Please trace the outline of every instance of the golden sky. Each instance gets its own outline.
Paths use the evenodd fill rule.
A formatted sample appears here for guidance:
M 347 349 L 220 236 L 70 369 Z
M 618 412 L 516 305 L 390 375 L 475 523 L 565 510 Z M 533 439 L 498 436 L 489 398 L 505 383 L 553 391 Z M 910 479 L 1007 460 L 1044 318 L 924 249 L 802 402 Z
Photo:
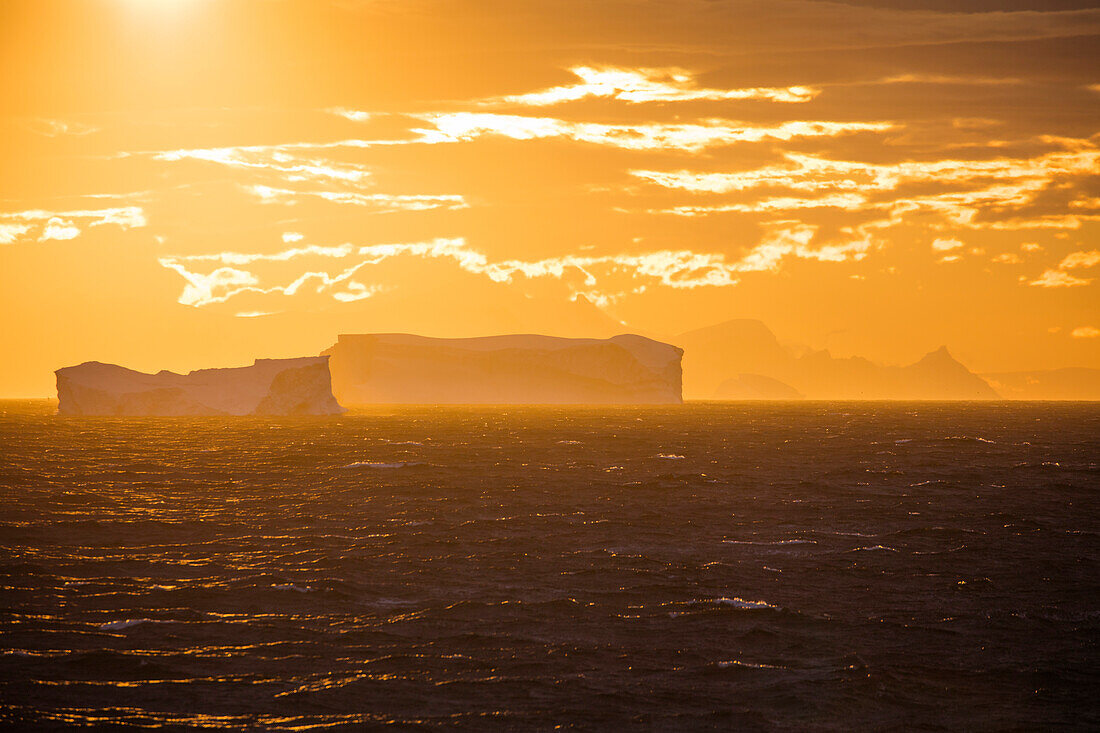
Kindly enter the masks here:
M 343 332 L 405 331 L 444 337 L 533 331 L 578 336 L 633 332 L 663 338 L 733 318 L 760 318 L 786 342 L 897 365 L 944 345 L 976 372 L 1100 365 L 1100 10 L 1074 1 L 526 0 L 4 0 L 0 5 L 0 320 L 6 357 L 0 364 L 0 396 L 49 395 L 57 367 L 94 359 L 149 370 L 239 365 L 255 358 L 317 354 Z

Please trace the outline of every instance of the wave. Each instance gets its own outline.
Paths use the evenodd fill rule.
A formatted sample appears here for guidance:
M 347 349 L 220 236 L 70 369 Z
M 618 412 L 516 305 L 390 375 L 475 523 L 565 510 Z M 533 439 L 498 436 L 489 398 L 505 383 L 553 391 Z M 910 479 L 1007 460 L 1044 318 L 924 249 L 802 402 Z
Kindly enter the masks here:
M 756 663 L 746 662 L 739 660 L 724 660 L 715 662 L 713 665 L 720 669 L 724 669 L 736 667 L 742 668 L 765 669 L 786 669 L 780 666 L 761 663 Z
M 724 539 L 721 543 L 730 544 L 757 545 L 760 546 L 780 546 L 806 544 L 817 544 L 817 540 L 807 539 L 790 539 L 770 541 L 744 540 L 736 540 Z
M 129 619 L 112 621 L 98 625 L 98 628 L 102 630 L 116 631 L 125 629 L 144 624 L 153 624 L 162 622 L 152 619 L 143 618 L 139 619 Z
M 739 598 L 731 598 L 721 597 L 723 598 L 712 599 L 701 601 L 702 603 L 729 606 L 741 609 L 778 609 L 778 606 L 762 601 L 749 601 Z
M 997 441 L 975 436 L 947 436 L 941 439 L 947 441 L 973 441 L 991 444 L 996 444 Z
M 343 469 L 355 469 L 359 468 L 382 469 L 390 469 L 403 468 L 428 465 L 424 461 L 400 461 L 392 462 L 370 461 L 362 461 L 360 462 L 354 462 L 340 467 Z

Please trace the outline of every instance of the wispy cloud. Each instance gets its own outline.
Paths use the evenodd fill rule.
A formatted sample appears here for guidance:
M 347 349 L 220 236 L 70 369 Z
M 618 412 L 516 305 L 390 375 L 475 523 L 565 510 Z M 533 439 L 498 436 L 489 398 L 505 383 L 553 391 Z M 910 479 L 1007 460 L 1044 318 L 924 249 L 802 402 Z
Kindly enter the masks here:
M 468 204 L 463 196 L 454 194 L 426 195 L 415 194 L 409 195 L 374 193 L 368 194 L 351 191 L 301 190 L 285 189 L 259 185 L 247 186 L 247 190 L 266 203 L 278 203 L 288 205 L 295 205 L 304 199 L 313 198 L 340 204 L 352 205 L 371 209 L 374 213 L 385 213 L 403 211 L 423 211 L 435 209 L 456 209 L 467 208 Z
M 34 132 L 47 137 L 72 136 L 83 136 L 98 132 L 100 128 L 85 123 L 69 120 L 38 118 L 29 121 L 28 126 Z
M 935 213 L 957 228 L 1013 231 L 1032 229 L 1078 229 L 1083 222 L 1100 219 L 1088 206 L 1070 204 L 1055 212 L 1036 212 L 1032 208 L 1039 196 L 1072 180 L 1092 176 L 1100 166 L 1100 150 L 1087 140 L 1060 140 L 1061 149 L 1027 158 L 914 161 L 887 164 L 831 159 L 799 153 L 784 153 L 784 162 L 743 171 L 725 173 L 684 171 L 630 170 L 631 175 L 650 184 L 695 195 L 719 195 L 737 198 L 736 202 L 709 202 L 652 209 L 652 213 L 698 216 L 727 212 L 758 212 L 820 208 L 881 212 L 896 224 L 915 214 Z M 753 191 L 777 189 L 810 195 L 765 197 L 754 201 L 749 196 Z M 932 191 L 915 194 L 921 188 Z
M 158 152 L 151 155 L 154 160 L 171 162 L 185 160 L 203 161 L 229 167 L 276 174 L 282 179 L 295 182 L 325 180 L 353 183 L 363 182 L 370 174 L 369 168 L 355 163 L 337 162 L 321 158 L 309 158 L 294 154 L 282 146 L 254 147 L 233 147 L 182 149 Z
M 968 184 L 986 181 L 1047 184 L 1056 175 L 1092 175 L 1100 164 L 1100 152 L 1089 141 L 1074 141 L 1077 149 L 1056 151 L 1030 158 L 1008 158 L 973 160 L 908 161 L 892 164 L 877 164 L 859 161 L 835 160 L 807 154 L 784 153 L 785 162 L 744 171 L 727 173 L 676 171 L 632 170 L 632 175 L 660 186 L 696 193 L 728 193 L 768 186 L 807 191 L 833 190 L 854 191 L 893 191 L 903 185 L 915 183 Z
M 424 143 L 451 143 L 472 141 L 489 134 L 519 140 L 563 138 L 579 142 L 638 151 L 675 150 L 694 152 L 711 147 L 729 145 L 742 142 L 787 141 L 798 138 L 835 137 L 858 132 L 882 132 L 894 128 L 889 122 L 790 121 L 763 126 L 723 119 L 710 119 L 692 123 L 657 123 L 611 124 L 569 121 L 555 118 L 487 113 L 458 112 L 454 113 L 433 113 L 416 116 L 434 127 L 414 130 Z
M 245 293 L 292 296 L 300 292 L 327 293 L 336 300 L 350 302 L 380 293 L 381 285 L 367 285 L 351 280 L 364 269 L 394 258 L 406 258 L 450 261 L 462 271 L 484 276 L 496 284 L 547 278 L 572 282 L 575 292 L 583 292 L 596 301 L 607 293 L 600 289 L 606 282 L 624 283 L 648 282 L 679 290 L 736 285 L 743 273 L 777 271 L 788 258 L 832 262 L 859 261 L 873 245 L 870 236 L 853 236 L 846 240 L 815 243 L 816 227 L 789 222 L 770 227 L 760 241 L 741 257 L 731 258 L 721 253 L 695 252 L 687 249 L 601 255 L 566 255 L 535 260 L 512 259 L 493 261 L 484 253 L 469 247 L 463 238 L 408 243 L 296 247 L 272 253 L 219 252 L 210 254 L 165 256 L 159 264 L 180 274 L 186 283 L 178 302 L 193 306 L 213 305 Z M 264 285 L 255 270 L 258 266 L 314 258 L 314 268 L 283 277 L 285 284 Z M 315 268 L 324 259 L 353 262 L 335 272 Z M 217 265 L 213 270 L 203 273 L 203 265 Z
M 909 73 L 885 77 L 866 83 L 875 84 L 927 84 L 950 85 L 968 85 L 987 86 L 1012 85 L 1021 83 L 1020 79 L 1012 77 L 986 77 L 961 74 L 957 75 L 949 74 L 929 74 Z
M 0 244 L 11 244 L 24 241 L 68 240 L 78 237 L 85 229 L 108 225 L 113 225 L 125 229 L 144 227 L 146 223 L 144 210 L 136 205 L 101 209 L 85 209 L 54 211 L 37 209 L 14 212 L 0 212 Z
M 581 80 L 573 84 L 555 87 L 535 92 L 490 98 L 479 102 L 484 105 L 511 104 L 526 106 L 550 106 L 590 98 L 614 99 L 632 104 L 660 102 L 743 100 L 765 100 L 774 102 L 799 103 L 810 101 L 820 93 L 819 89 L 807 86 L 765 87 L 718 89 L 698 87 L 692 72 L 680 68 L 642 69 L 607 67 L 574 66 L 568 70 Z

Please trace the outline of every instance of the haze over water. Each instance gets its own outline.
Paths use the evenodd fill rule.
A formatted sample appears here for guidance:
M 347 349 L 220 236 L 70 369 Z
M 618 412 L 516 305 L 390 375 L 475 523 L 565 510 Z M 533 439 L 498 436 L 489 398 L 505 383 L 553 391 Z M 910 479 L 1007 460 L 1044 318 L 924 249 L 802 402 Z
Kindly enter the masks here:
M 53 402 L 0 402 L 0 583 L 3 587 L 0 716 L 11 729 L 61 729 L 70 726 L 213 726 L 242 730 L 358 730 L 388 723 L 411 729 L 718 729 L 767 730 L 1095 728 L 1100 722 L 1097 687 L 1100 580 L 1100 405 L 1063 403 L 704 403 L 648 408 L 371 408 L 336 418 L 56 418 Z

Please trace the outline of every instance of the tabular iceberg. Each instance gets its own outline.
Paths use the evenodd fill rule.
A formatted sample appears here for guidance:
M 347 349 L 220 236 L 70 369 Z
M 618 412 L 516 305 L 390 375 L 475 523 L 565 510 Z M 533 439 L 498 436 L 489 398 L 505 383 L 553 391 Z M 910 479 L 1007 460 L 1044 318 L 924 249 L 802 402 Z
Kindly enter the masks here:
M 323 353 L 331 357 L 333 392 L 344 405 L 382 403 L 457 404 L 654 404 L 681 403 L 681 349 L 637 335 L 622 335 L 607 339 L 562 338 L 539 335 L 511 335 L 455 339 L 432 338 L 406 334 L 340 335 L 336 344 Z
M 56 371 L 60 415 L 146 415 L 165 416 L 188 415 L 318 415 L 339 414 L 344 411 L 333 396 L 327 356 L 284 359 L 258 359 L 249 367 L 195 370 L 185 375 L 166 371 L 148 374 L 111 364 L 88 362 Z

